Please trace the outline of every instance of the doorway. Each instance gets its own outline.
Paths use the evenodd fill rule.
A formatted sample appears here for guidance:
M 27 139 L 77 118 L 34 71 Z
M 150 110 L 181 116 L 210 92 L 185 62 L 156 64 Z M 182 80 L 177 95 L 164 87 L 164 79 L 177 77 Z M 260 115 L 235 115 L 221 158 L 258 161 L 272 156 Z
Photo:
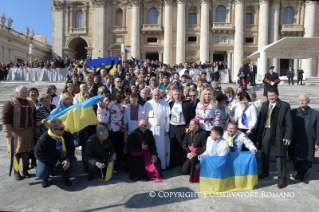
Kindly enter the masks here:
M 154 60 L 159 60 L 159 54 L 156 52 L 157 53 L 153 52 L 148 52 L 150 53 L 146 53 L 146 59 L 149 59 L 150 61 L 152 60 L 156 61 Z
M 75 59 L 81 60 L 82 59 L 86 59 L 87 57 L 87 50 L 84 48 L 89 46 L 87 45 L 86 41 L 82 38 L 76 38 L 72 40 L 69 44 L 69 48 L 75 51 L 76 52 Z
M 221 61 L 224 62 L 224 55 L 222 54 L 214 54 L 213 57 L 213 62 L 217 62 Z

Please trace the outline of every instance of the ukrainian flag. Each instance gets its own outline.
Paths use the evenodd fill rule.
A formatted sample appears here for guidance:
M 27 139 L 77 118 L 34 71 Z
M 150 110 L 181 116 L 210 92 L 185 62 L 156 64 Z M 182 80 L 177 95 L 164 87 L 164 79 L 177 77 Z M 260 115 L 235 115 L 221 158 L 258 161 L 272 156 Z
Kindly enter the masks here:
M 92 106 L 96 104 L 103 99 L 103 96 L 96 96 L 94 97 L 83 101 L 77 104 L 71 106 L 61 111 L 60 110 L 56 110 L 57 112 L 53 111 L 53 112 L 47 119 L 46 125 L 48 129 L 49 127 L 49 121 L 53 119 L 57 118 L 61 120 L 65 127 L 65 131 L 67 131 L 71 133 L 72 134 L 79 131 L 88 126 L 98 124 L 97 116 L 96 115 L 93 110 Z
M 235 152 L 223 157 L 217 157 L 217 156 L 201 158 L 200 163 L 200 192 L 205 195 L 213 195 L 223 193 L 233 192 L 253 189 L 258 183 L 258 179 L 257 164 L 256 157 L 249 151 L 245 152 Z
M 102 63 L 104 63 L 106 68 L 108 69 L 112 64 L 112 59 L 111 57 L 107 57 L 105 58 L 90 60 L 88 62 L 88 66 L 91 71 L 93 65 L 94 66 L 98 69 L 95 69 L 98 71 Z M 113 70 L 116 70 L 116 64 L 118 63 L 119 59 L 119 57 L 113 57 L 114 61 L 113 67 L 109 72 L 110 76 L 111 75 L 113 74 Z

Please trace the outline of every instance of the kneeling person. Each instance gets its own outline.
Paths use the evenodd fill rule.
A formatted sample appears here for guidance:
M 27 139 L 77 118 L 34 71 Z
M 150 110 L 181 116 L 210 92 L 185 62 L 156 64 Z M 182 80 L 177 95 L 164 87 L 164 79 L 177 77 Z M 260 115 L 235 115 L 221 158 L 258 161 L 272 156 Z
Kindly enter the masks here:
M 40 137 L 35 147 L 34 154 L 38 161 L 36 172 L 37 177 L 42 180 L 42 187 L 48 187 L 48 180 L 50 175 L 57 175 L 62 174 L 63 181 L 67 186 L 71 186 L 73 184 L 69 179 L 72 171 L 77 162 L 75 155 L 74 157 L 75 151 L 73 140 L 70 133 L 64 132 L 64 127 L 61 121 L 57 119 L 51 120 L 49 130 Z
M 244 144 L 246 148 L 250 150 L 253 153 L 251 154 L 256 154 L 257 150 L 257 149 L 251 140 L 246 135 L 246 134 L 239 130 L 238 131 L 238 126 L 236 122 L 232 121 L 230 121 L 227 126 L 227 131 L 225 131 L 223 135 L 223 139 L 224 139 L 227 141 L 230 148 L 231 152 L 240 152 L 242 149 L 242 145 Z
M 116 154 L 111 141 L 109 138 L 109 134 L 108 130 L 105 126 L 101 125 L 98 125 L 96 129 L 96 134 L 89 137 L 84 150 L 83 158 L 87 163 L 88 161 L 88 170 L 89 172 L 87 178 L 88 181 L 92 181 L 94 177 L 94 171 L 97 170 L 100 172 L 102 171 L 103 175 L 102 177 L 106 175 L 107 167 L 109 160 L 110 156 L 113 162 L 116 158 Z
M 151 131 L 147 129 L 148 123 L 146 119 L 142 118 L 139 122 L 139 127 L 131 132 L 128 138 L 127 145 L 128 156 L 129 162 L 129 176 L 132 181 L 155 179 L 153 180 L 160 182 L 161 174 L 161 162 L 157 155 L 158 155 L 156 150 L 155 141 L 153 135 Z

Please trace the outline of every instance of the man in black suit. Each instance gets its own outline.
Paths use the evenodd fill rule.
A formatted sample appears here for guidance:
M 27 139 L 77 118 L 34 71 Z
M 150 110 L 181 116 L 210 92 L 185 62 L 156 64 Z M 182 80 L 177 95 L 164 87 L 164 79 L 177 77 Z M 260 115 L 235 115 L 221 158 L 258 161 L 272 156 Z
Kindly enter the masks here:
M 290 85 L 290 80 L 292 83 L 293 86 L 294 84 L 293 78 L 294 76 L 294 72 L 291 66 L 289 66 L 289 69 L 287 71 L 288 85 Z
M 114 87 L 112 89 L 112 98 L 113 102 L 115 100 L 115 96 L 118 91 L 121 91 L 121 79 L 119 78 L 115 78 L 114 83 Z
M 122 81 L 125 79 L 125 73 L 123 67 L 123 65 L 122 64 L 118 64 L 117 66 L 118 76 Z
M 275 156 L 278 172 L 278 183 L 277 187 L 281 189 L 285 187 L 287 170 L 286 157 L 288 147 L 291 143 L 292 137 L 292 121 L 289 102 L 287 103 L 278 99 L 279 94 L 276 87 L 273 86 L 268 89 L 267 93 L 268 101 L 263 103 L 259 114 L 257 125 L 258 132 L 257 134 L 262 136 L 262 173 L 258 175 L 259 180 L 269 176 L 269 156 Z
M 302 83 L 299 85 L 302 85 L 303 74 L 304 72 L 301 68 L 300 66 L 298 70 L 297 69 L 298 78 L 297 85 L 298 85 L 300 81 Z
M 199 101 L 198 97 L 198 93 L 197 90 L 193 89 L 192 88 L 189 92 L 190 98 L 190 100 L 185 101 L 188 102 L 191 104 L 192 111 L 193 109 L 193 114 L 194 116 L 190 118 L 193 119 L 195 117 L 196 113 L 195 111 L 198 103 Z
M 265 76 L 263 80 L 264 84 L 264 92 L 263 96 L 266 96 L 267 98 L 267 91 L 270 87 L 274 87 L 277 88 L 277 87 L 280 82 L 280 81 L 279 77 L 277 73 L 273 72 L 274 68 L 274 66 L 272 66 L 269 68 L 269 72 L 265 74 Z
M 255 63 L 252 61 L 251 61 L 249 69 L 250 83 L 251 86 L 255 86 L 255 77 L 257 73 L 257 66 L 253 64 Z
M 182 147 L 182 143 L 185 135 L 185 131 L 188 127 L 192 117 L 194 117 L 194 114 L 191 103 L 185 101 L 183 102 L 181 98 L 182 97 L 182 93 L 179 89 L 175 89 L 173 92 L 174 101 L 169 103 L 170 109 L 170 127 L 169 131 L 170 143 L 170 164 L 167 170 L 170 170 L 176 166 L 174 165 L 183 165 L 185 155 Z M 176 153 L 179 152 L 179 154 Z

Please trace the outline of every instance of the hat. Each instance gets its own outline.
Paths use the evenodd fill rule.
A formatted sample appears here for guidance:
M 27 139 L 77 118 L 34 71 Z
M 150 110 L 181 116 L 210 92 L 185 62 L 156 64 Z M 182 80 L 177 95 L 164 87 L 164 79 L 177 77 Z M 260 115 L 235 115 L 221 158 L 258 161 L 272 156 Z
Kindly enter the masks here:
M 199 119 L 195 118 L 191 120 L 195 122 L 199 125 L 200 123 Z
M 274 66 L 270 66 L 269 69 L 274 69 Z

